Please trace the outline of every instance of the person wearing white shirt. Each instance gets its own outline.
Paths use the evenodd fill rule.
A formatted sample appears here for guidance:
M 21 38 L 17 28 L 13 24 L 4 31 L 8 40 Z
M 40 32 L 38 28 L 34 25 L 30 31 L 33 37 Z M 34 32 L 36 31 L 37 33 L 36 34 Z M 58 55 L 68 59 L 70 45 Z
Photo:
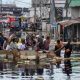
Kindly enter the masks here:
M 26 49 L 25 40 L 26 39 L 22 39 L 21 42 L 21 43 L 16 44 L 18 45 L 18 49 L 21 50 L 25 50 Z

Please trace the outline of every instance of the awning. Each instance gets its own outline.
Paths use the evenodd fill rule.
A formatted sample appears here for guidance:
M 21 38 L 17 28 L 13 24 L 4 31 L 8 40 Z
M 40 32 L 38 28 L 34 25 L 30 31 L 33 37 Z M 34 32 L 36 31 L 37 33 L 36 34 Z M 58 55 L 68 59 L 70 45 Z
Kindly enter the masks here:
M 73 7 L 80 7 L 80 0 L 71 0 L 71 3 L 70 0 L 69 1 L 70 3 L 70 5 L 68 6 Z
M 80 23 L 80 19 L 74 19 L 72 20 L 66 20 L 58 22 L 58 24 L 63 25 L 61 26 L 65 27 L 69 26 L 73 24 Z

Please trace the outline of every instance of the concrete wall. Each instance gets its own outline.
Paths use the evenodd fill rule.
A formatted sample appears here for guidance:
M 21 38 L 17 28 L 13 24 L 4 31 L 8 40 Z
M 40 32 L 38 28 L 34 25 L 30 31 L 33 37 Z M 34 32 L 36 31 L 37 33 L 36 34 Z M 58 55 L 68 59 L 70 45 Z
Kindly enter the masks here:
M 33 5 L 31 6 L 35 7 L 33 6 L 36 5 L 37 9 L 37 13 L 39 16 L 40 12 L 39 13 L 40 10 L 39 8 L 40 6 L 36 4 L 40 4 L 41 1 L 42 3 L 42 5 L 41 6 L 46 3 L 46 4 L 51 4 L 50 3 L 50 0 L 32 0 L 32 4 L 35 4 Z M 55 7 L 58 8 L 63 8 L 63 15 L 64 15 L 65 11 L 64 7 L 65 7 L 66 0 L 54 0 L 55 2 Z M 42 17 L 44 18 L 48 18 L 49 16 L 50 6 L 50 5 L 49 6 L 49 8 L 46 9 L 46 7 L 42 7 L 41 11 L 42 9 Z M 64 17 L 64 16 L 63 16 L 63 17 Z
M 40 17 L 40 13 L 41 14 L 41 18 L 49 18 L 49 16 L 50 8 L 42 7 L 41 9 L 41 13 L 40 12 L 40 8 L 38 6 L 36 9 L 36 15 L 39 17 Z M 33 8 L 28 9 L 30 10 L 30 17 L 33 17 L 35 14 L 34 15 L 34 11 L 35 13 L 34 8 Z
M 67 0 L 54 0 L 55 2 L 55 6 L 58 7 L 63 7 L 64 8 L 66 1 Z
M 50 4 L 50 0 L 32 0 L 32 7 L 39 7 L 43 5 L 41 4 Z
M 51 0 L 32 0 L 32 5 L 34 7 L 34 4 L 36 7 L 39 7 L 41 2 L 42 4 L 50 4 L 50 2 Z M 56 7 L 64 7 L 65 5 L 66 0 L 54 0 L 55 1 L 55 5 Z M 36 4 L 36 5 L 35 4 Z
M 68 8 L 67 15 L 67 17 L 71 17 L 71 8 Z M 66 9 L 64 7 L 63 12 L 63 17 L 66 17 Z
M 80 8 L 78 7 L 74 7 L 76 8 L 71 8 L 71 18 L 74 19 L 80 17 Z

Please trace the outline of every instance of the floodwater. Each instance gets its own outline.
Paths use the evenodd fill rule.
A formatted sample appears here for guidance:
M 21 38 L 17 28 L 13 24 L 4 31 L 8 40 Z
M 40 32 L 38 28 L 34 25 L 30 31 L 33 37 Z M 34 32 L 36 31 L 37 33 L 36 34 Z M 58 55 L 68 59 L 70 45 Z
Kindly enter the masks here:
M 48 69 L 44 68 L 44 69 L 31 70 L 25 69 L 24 71 L 24 68 L 19 68 L 15 70 L 14 71 L 14 67 L 12 72 L 9 68 L 8 69 L 7 71 L 0 72 L 0 80 L 80 80 L 80 64 L 79 60 L 74 61 L 76 60 L 71 61 L 70 60 L 63 62 L 62 60 L 61 64 L 53 65 L 50 66 L 50 69 Z M 72 54 L 71 58 L 72 57 L 80 57 L 80 54 Z M 38 78 L 44 78 L 42 79 L 36 79 Z M 8 65 L 7 65 L 7 67 L 11 67 Z

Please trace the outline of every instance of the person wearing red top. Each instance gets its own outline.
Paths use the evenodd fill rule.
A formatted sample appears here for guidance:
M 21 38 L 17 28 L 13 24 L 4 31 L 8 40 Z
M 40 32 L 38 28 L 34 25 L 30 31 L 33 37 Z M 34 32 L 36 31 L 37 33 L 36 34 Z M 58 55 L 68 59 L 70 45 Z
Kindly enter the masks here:
M 50 38 L 51 37 L 47 36 L 45 41 L 44 42 L 44 50 L 49 50 Z

